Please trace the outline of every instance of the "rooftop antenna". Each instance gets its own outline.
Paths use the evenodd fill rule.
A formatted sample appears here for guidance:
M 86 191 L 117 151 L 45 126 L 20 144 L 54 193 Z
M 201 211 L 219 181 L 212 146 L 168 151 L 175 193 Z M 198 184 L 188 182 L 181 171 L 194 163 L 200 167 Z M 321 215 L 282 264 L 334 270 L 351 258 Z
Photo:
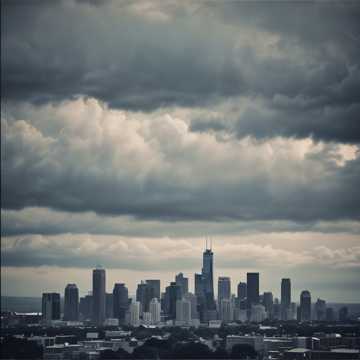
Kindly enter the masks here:
M 212 250 L 212 238 L 210 238 L 210 250 Z

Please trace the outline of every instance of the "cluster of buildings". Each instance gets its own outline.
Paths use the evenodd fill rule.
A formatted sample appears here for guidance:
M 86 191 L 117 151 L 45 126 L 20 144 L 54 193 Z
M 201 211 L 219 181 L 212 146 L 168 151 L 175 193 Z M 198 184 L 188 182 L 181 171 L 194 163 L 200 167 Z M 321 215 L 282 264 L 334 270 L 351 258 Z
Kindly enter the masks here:
M 165 288 L 165 292 L 161 293 L 160 280 L 156 279 L 145 280 L 138 284 L 135 299 L 129 298 L 128 289 L 124 283 L 115 283 L 111 294 L 106 293 L 106 270 L 100 268 L 94 269 L 92 275 L 92 292 L 80 299 L 78 287 L 74 284 L 69 284 L 65 287 L 63 320 L 61 320 L 60 301 L 60 293 L 44 293 L 42 299 L 42 312 L 43 322 L 50 324 L 59 321 L 65 321 L 73 324 L 80 321 L 88 321 L 97 326 L 112 325 L 116 326 L 127 324 L 134 326 L 145 325 L 160 325 L 197 326 L 201 323 L 215 324 L 239 321 L 244 322 L 248 321 L 260 323 L 266 319 L 288 321 L 292 320 L 309 321 L 313 319 L 321 321 L 336 321 L 333 309 L 327 306 L 325 300 L 319 299 L 312 305 L 311 295 L 309 291 L 305 290 L 301 292 L 299 305 L 292 301 L 291 292 L 291 281 L 288 277 L 281 280 L 281 299 L 274 298 L 271 292 L 259 293 L 259 273 L 253 272 L 248 272 L 246 282 L 240 282 L 237 286 L 237 295 L 231 294 L 231 279 L 227 277 L 218 277 L 217 300 L 214 294 L 213 263 L 213 250 L 207 247 L 203 253 L 203 264 L 202 271 L 194 275 L 195 289 L 194 293 L 189 292 L 188 278 L 181 273 Z M 348 314 L 345 306 L 339 313 L 339 320 L 347 320 Z

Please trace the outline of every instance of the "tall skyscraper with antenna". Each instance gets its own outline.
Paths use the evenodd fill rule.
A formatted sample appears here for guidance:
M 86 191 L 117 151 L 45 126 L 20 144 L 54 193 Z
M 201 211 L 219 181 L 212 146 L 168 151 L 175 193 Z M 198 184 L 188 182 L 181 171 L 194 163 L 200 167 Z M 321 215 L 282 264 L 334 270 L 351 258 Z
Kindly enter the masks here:
M 204 294 L 206 301 L 206 310 L 212 310 L 216 309 L 215 299 L 214 298 L 213 275 L 213 258 L 212 245 L 210 240 L 210 248 L 208 248 L 208 239 L 206 239 L 205 250 L 203 253 L 203 263 L 202 272 L 203 282 Z

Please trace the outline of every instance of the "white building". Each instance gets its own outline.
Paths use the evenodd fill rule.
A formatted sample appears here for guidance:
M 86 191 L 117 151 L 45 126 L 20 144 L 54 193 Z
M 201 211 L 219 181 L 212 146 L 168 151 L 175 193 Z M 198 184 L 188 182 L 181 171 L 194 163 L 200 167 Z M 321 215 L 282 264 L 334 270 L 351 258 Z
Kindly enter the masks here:
M 263 321 L 267 318 L 267 314 L 264 306 L 262 305 L 252 305 L 251 310 L 250 322 L 255 322 L 259 323 Z
M 161 305 L 158 299 L 157 298 L 153 298 L 150 303 L 149 308 L 151 315 L 152 324 L 155 325 L 161 322 Z
M 151 325 L 152 323 L 152 317 L 151 312 L 143 312 L 142 317 L 142 323 L 146 325 Z
M 136 301 L 130 304 L 130 325 L 133 326 L 139 326 L 140 322 L 140 302 Z

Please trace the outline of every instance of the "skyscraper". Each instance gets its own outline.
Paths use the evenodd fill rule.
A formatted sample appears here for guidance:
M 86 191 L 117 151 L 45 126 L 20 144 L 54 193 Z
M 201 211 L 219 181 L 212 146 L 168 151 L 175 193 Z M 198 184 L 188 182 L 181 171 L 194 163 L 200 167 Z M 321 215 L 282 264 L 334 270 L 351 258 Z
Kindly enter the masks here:
M 79 311 L 81 315 L 81 320 L 88 320 L 92 318 L 93 306 L 93 299 L 92 294 L 89 294 L 85 296 L 80 298 Z
M 149 279 L 151 280 L 146 280 L 146 284 L 148 285 L 150 293 L 150 299 L 157 298 L 159 301 L 160 299 L 160 280 L 158 279 Z
M 311 295 L 309 291 L 307 290 L 305 290 L 301 292 L 300 299 L 300 320 L 303 321 L 310 321 L 311 319 Z
M 283 278 L 281 281 L 281 319 L 284 320 L 289 320 L 288 317 L 291 301 L 291 282 L 289 278 Z
M 239 282 L 237 288 L 237 293 L 238 301 L 244 300 L 247 296 L 247 284 L 243 282 Z
M 254 305 L 259 304 L 259 273 L 247 273 L 247 305 L 248 309 L 251 309 L 251 306 Z
M 106 280 L 105 269 L 94 269 L 93 272 L 93 315 L 92 319 L 94 323 L 99 326 L 103 325 L 105 319 L 106 309 L 106 292 L 105 288 Z
M 53 320 L 59 320 L 60 318 L 60 294 L 58 293 L 43 293 L 42 298 L 42 317 L 44 321 L 48 323 L 52 321 Z
M 272 319 L 273 317 L 273 296 L 272 292 L 264 292 L 263 297 L 263 305 L 265 308 L 265 310 L 267 313 L 268 318 Z
M 219 306 L 222 299 L 230 299 L 231 295 L 231 284 L 230 277 L 219 277 L 218 280 L 218 298 Z
M 180 286 L 181 290 L 182 296 L 188 292 L 188 278 L 184 277 L 182 272 L 175 276 L 175 281 L 178 286 Z
M 151 300 L 149 308 L 151 314 L 152 324 L 156 325 L 157 324 L 161 321 L 161 305 L 158 299 L 156 297 Z
M 231 300 L 227 298 L 221 298 L 223 299 L 219 300 L 219 316 L 221 321 L 222 319 L 222 322 L 227 323 L 233 321 L 233 312 L 234 312 Z
M 188 300 L 184 299 L 180 299 L 176 301 L 176 322 L 178 322 L 180 326 L 181 325 L 187 325 L 191 324 L 191 302 Z
M 140 314 L 141 316 L 143 312 L 149 312 L 149 306 L 152 296 L 151 292 L 153 291 L 147 282 L 141 281 L 141 283 L 137 285 L 136 295 L 136 299 L 140 304 Z
M 181 300 L 182 296 L 181 295 L 181 289 L 175 282 L 171 282 L 169 286 L 166 287 L 165 298 L 165 311 L 169 319 L 175 319 L 176 317 L 176 302 L 177 300 Z
M 318 298 L 315 304 L 315 310 L 316 320 L 320 321 L 324 321 L 326 318 L 326 301 L 319 298 Z
M 76 285 L 77 284 L 68 284 L 65 289 L 64 296 L 64 320 L 67 321 L 78 321 L 79 319 L 79 291 Z
M 137 301 L 136 301 L 132 303 L 131 302 L 129 311 L 130 313 L 130 325 L 133 326 L 139 326 L 140 322 L 140 303 Z
M 199 319 L 198 306 L 197 297 L 193 294 L 189 292 L 182 297 L 185 299 L 191 302 L 191 318 L 194 319 Z
M 105 304 L 106 302 L 105 309 L 105 318 L 112 318 L 114 317 L 113 308 L 113 294 L 111 293 L 106 293 L 105 298 Z
M 203 253 L 203 265 L 202 272 L 203 282 L 204 294 L 206 301 L 206 309 L 208 310 L 212 310 L 216 309 L 215 301 L 214 299 L 213 276 L 213 253 L 211 249 L 206 249 Z
M 127 309 L 128 311 L 129 301 L 128 294 L 128 290 L 124 283 L 116 283 L 114 284 L 113 293 L 113 316 L 118 319 L 119 319 L 119 323 L 121 324 L 125 322 L 125 317 Z

